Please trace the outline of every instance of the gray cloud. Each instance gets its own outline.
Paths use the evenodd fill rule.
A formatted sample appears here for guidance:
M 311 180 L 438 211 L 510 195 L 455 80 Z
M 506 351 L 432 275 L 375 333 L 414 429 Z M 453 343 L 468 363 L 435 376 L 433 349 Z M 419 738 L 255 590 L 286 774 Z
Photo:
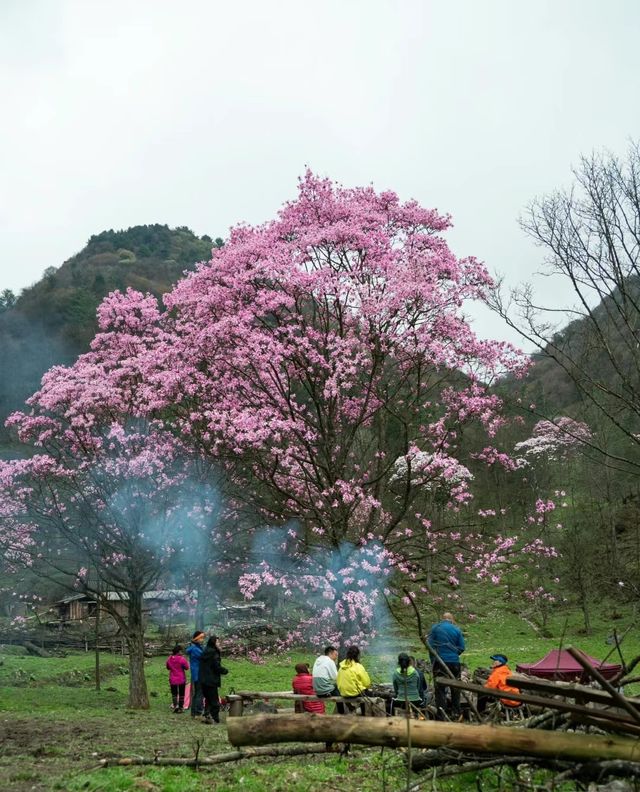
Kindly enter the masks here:
M 199 234 L 223 235 L 238 221 L 260 222 L 273 216 L 283 201 L 292 197 L 304 165 L 349 185 L 373 183 L 453 214 L 455 227 L 448 237 L 458 255 L 475 254 L 515 283 L 539 269 L 541 255 L 519 230 L 515 219 L 531 197 L 569 182 L 569 167 L 581 154 L 603 146 L 621 152 L 640 129 L 640 106 L 637 101 L 639 5 L 632 0 L 574 0 L 515 3 L 510 0 L 460 0 L 454 4 L 419 0 L 329 0 L 323 3 L 252 0 L 242 3 L 148 0 L 85 3 L 81 0 L 5 0 L 0 7 L 0 49 L 4 123 L 0 132 L 3 176 L 0 185 L 0 288 L 19 289 L 38 279 L 46 267 L 60 264 L 100 230 L 154 222 L 191 226 Z M 510 338 L 497 320 L 474 311 L 481 333 Z M 542 300 L 551 299 L 552 288 L 542 281 Z

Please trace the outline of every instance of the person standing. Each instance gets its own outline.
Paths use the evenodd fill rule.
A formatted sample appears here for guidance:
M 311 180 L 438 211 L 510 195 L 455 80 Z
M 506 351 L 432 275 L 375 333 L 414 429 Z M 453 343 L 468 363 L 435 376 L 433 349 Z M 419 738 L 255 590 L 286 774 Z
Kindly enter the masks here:
M 200 660 L 202 656 L 205 633 L 201 631 L 195 631 L 189 644 L 186 649 L 186 652 L 189 657 L 190 664 L 191 686 L 191 700 L 190 707 L 191 717 L 195 717 L 202 714 L 203 710 L 203 700 L 202 691 L 199 678 Z
M 220 642 L 218 636 L 211 636 L 208 641 L 200 660 L 199 678 L 205 703 L 204 723 L 219 723 L 220 704 L 219 699 L 219 689 L 221 685 L 221 675 L 226 675 L 229 671 L 221 665 L 221 659 Z
M 427 645 L 430 653 L 434 677 L 451 675 L 456 679 L 460 679 L 461 669 L 460 656 L 465 650 L 465 642 L 461 630 L 456 626 L 453 615 L 445 611 L 441 621 L 433 625 L 427 637 Z M 451 691 L 451 717 L 457 720 L 460 716 L 460 689 L 439 683 L 435 683 L 435 703 L 437 711 L 436 719 L 445 720 L 447 689 Z M 447 670 L 452 673 L 448 675 Z
M 324 653 L 315 660 L 312 671 L 313 684 L 313 688 L 317 696 L 322 698 L 339 695 L 339 692 L 336 685 L 337 673 L 336 661 L 338 657 L 338 650 L 333 646 L 330 645 L 325 648 Z
M 189 664 L 185 657 L 181 654 L 182 650 L 182 645 L 176 644 L 173 649 L 171 656 L 166 660 L 166 667 L 169 671 L 169 680 L 172 698 L 172 709 L 174 713 L 179 714 L 183 712 L 184 707 L 186 680 L 186 672 L 189 668 Z

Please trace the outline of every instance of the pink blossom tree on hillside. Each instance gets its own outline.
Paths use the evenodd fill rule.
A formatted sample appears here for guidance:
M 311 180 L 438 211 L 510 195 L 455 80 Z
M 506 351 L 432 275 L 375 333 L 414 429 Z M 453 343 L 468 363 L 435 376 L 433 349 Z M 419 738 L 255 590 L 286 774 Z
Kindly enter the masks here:
M 591 431 L 585 423 L 566 416 L 559 416 L 552 420 L 542 420 L 537 422 L 533 428 L 531 437 L 516 444 L 514 451 L 531 461 L 539 458 L 555 461 L 562 461 L 580 451 L 585 450 L 587 446 L 592 440 L 593 436 Z
M 475 425 L 492 438 L 503 421 L 501 400 L 488 389 L 498 375 L 521 372 L 524 359 L 507 344 L 477 339 L 461 310 L 466 300 L 483 299 L 492 282 L 485 268 L 473 258 L 457 259 L 441 236 L 451 223 L 447 217 L 412 202 L 402 204 L 394 193 L 342 188 L 308 173 L 300 182 L 298 198 L 285 206 L 275 220 L 257 228 L 236 227 L 226 245 L 164 297 L 166 311 L 161 314 L 152 299 L 134 292 L 110 295 L 100 308 L 101 333 L 93 344 L 92 361 L 101 370 L 111 409 L 162 418 L 182 441 L 225 466 L 240 495 L 262 512 L 266 523 L 297 522 L 287 535 L 285 554 L 296 561 L 296 577 L 326 575 L 326 571 L 306 568 L 316 548 L 350 556 L 353 548 L 381 547 L 380 565 L 417 579 L 423 560 L 449 531 L 443 519 L 434 524 L 434 514 L 459 515 L 471 498 L 471 478 L 462 455 L 465 427 Z M 261 567 L 262 581 L 278 582 L 281 569 Z M 487 445 L 483 453 L 494 461 L 501 453 Z M 451 566 L 465 566 L 451 554 Z
M 529 532 L 535 531 L 537 536 L 529 542 L 526 548 L 531 560 L 519 581 L 525 583 L 523 594 L 542 630 L 546 632 L 549 613 L 554 605 L 562 599 L 557 585 L 560 581 L 559 573 L 576 595 L 584 616 L 586 632 L 590 631 L 589 604 L 598 563 L 602 564 L 602 548 L 592 546 L 593 532 L 590 526 L 593 521 L 592 504 L 588 505 L 584 495 L 574 498 L 574 490 L 580 475 L 584 454 L 594 447 L 594 434 L 587 424 L 567 416 L 557 416 L 550 420 L 539 420 L 533 428 L 531 436 L 515 445 L 514 454 L 518 456 L 525 469 L 528 482 L 536 496 L 535 512 L 528 516 Z M 555 489 L 551 483 L 561 480 L 563 489 Z M 583 511 L 587 512 L 584 521 L 588 527 L 581 525 Z

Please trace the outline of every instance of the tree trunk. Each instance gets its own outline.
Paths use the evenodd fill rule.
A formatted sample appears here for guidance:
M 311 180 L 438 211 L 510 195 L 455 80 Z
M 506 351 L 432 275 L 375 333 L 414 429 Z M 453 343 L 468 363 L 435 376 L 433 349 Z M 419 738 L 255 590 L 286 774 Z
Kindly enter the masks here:
M 204 595 L 204 585 L 200 585 L 197 591 L 197 595 L 194 618 L 195 620 L 195 629 L 203 631 L 205 624 L 205 612 L 206 598 Z
M 142 592 L 129 592 L 128 609 L 128 620 L 126 634 L 126 638 L 129 655 L 129 695 L 128 706 L 133 709 L 149 709 L 149 700 L 144 667 L 144 627 L 142 619 Z
M 587 595 L 583 591 L 580 596 L 580 602 L 581 608 L 583 615 L 583 621 L 586 635 L 591 635 L 591 630 L 589 608 Z
M 96 610 L 95 633 L 94 635 L 95 639 L 95 688 L 99 692 L 101 688 L 100 669 L 100 652 L 99 648 L 100 634 L 100 606 L 99 603 Z
M 399 718 L 368 718 L 304 714 L 288 716 L 268 715 L 228 719 L 227 724 L 229 742 L 236 746 L 271 744 L 281 742 L 340 742 L 397 747 L 407 747 L 409 734 L 412 748 L 444 747 L 467 752 L 558 757 L 567 760 L 623 759 L 629 761 L 640 761 L 639 741 L 630 739 L 561 733 L 502 727 L 429 721 L 416 721 Z
M 53 654 L 41 647 L 39 647 L 32 642 L 27 640 L 22 643 L 29 653 L 29 654 L 44 658 L 49 658 L 53 657 Z

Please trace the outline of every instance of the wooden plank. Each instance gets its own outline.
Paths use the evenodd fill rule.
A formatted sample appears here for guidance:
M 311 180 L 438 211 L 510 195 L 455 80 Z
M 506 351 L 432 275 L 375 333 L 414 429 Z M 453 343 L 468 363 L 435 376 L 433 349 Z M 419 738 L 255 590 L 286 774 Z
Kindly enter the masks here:
M 296 694 L 289 691 L 273 691 L 265 692 L 243 691 L 237 691 L 233 696 L 227 696 L 227 698 L 239 697 L 245 700 L 261 699 L 265 700 L 280 699 L 298 701 L 348 702 L 353 703 L 359 703 L 367 701 L 373 698 L 383 698 L 379 696 L 346 698 L 340 696 L 320 697 L 314 695 Z
M 605 691 L 592 688 L 574 683 L 558 682 L 552 682 L 525 676 L 513 675 L 507 679 L 508 684 L 521 688 L 525 688 L 542 692 L 547 692 L 551 695 L 559 695 L 598 703 L 614 705 L 615 703 L 611 696 Z M 636 697 L 627 697 L 626 700 L 634 706 L 640 709 L 640 700 Z
M 626 723 L 635 723 L 634 719 L 623 713 L 618 709 L 610 711 L 602 708 L 589 708 L 561 700 L 521 693 L 510 692 L 467 683 L 460 680 L 453 680 L 446 677 L 439 677 L 435 680 L 440 684 L 458 688 L 484 696 L 501 699 L 506 698 L 524 703 L 565 712 L 589 715 Z
M 615 731 L 640 737 L 640 727 L 632 723 L 626 722 L 614 721 L 597 717 L 598 710 L 592 710 L 595 716 L 591 717 L 584 715 L 571 715 L 571 722 L 587 725 L 592 725 L 606 731 Z
M 587 657 L 582 651 L 570 646 L 567 650 L 576 661 L 589 673 L 590 677 L 599 683 L 612 697 L 618 705 L 626 710 L 634 721 L 640 726 L 640 712 L 620 693 L 611 684 L 590 662 Z

